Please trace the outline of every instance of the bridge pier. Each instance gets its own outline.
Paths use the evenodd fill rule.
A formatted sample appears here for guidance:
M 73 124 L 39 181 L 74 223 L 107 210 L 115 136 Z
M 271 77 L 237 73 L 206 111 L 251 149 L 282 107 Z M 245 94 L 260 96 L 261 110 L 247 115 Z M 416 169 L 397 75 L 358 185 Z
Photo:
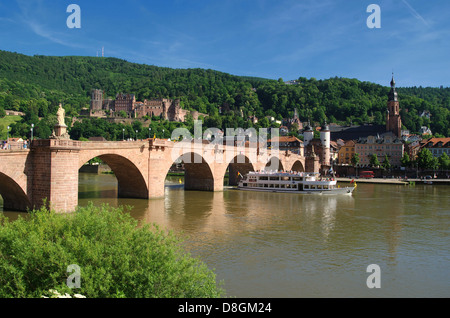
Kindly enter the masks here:
M 40 207 L 45 203 L 50 208 L 58 212 L 71 212 L 75 210 L 78 204 L 78 163 L 81 146 L 81 142 L 70 140 L 48 139 L 46 140 L 37 140 L 33 141 L 31 151 L 33 168 L 32 183 L 32 205 L 35 209 Z

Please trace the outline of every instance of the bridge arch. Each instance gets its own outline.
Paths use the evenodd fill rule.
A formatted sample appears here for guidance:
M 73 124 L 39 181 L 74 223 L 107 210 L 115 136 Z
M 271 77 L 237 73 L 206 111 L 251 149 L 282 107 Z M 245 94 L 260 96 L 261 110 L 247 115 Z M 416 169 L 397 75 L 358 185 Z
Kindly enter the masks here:
M 305 169 L 303 163 L 299 160 L 298 160 L 294 162 L 290 170 L 297 172 L 305 172 Z
M 239 180 L 249 172 L 251 171 L 255 171 L 254 165 L 247 156 L 242 154 L 238 154 L 229 162 L 228 166 L 225 166 L 225 171 L 223 171 L 222 175 L 226 174 L 226 169 L 228 169 L 228 178 L 229 182 L 227 183 L 231 186 L 235 186 L 238 185 Z
M 112 153 L 96 154 L 92 154 L 88 157 L 84 156 L 79 167 L 80 169 L 83 164 L 96 157 L 99 158 L 109 166 L 116 176 L 118 183 L 118 196 L 126 198 L 142 198 L 146 199 L 149 197 L 149 193 L 147 183 L 140 169 L 129 159 L 121 155 Z
M 284 169 L 284 167 L 280 159 L 281 158 L 275 157 L 277 156 L 272 156 L 268 161 L 265 167 L 265 170 L 268 171 L 275 171 L 275 170 L 279 171 L 283 171 Z
M 170 162 L 170 166 L 165 169 L 166 175 L 169 171 L 171 165 L 175 162 L 179 162 L 183 163 L 185 172 L 184 181 L 184 186 L 185 190 L 213 191 L 214 191 L 217 185 L 215 181 L 214 171 L 211 168 L 211 164 L 205 159 L 203 155 L 196 151 L 187 151 L 179 156 L 174 162 Z
M 0 195 L 2 196 L 4 209 L 18 211 L 25 211 L 32 207 L 31 202 L 27 195 L 21 186 L 13 179 L 5 174 L 0 172 Z

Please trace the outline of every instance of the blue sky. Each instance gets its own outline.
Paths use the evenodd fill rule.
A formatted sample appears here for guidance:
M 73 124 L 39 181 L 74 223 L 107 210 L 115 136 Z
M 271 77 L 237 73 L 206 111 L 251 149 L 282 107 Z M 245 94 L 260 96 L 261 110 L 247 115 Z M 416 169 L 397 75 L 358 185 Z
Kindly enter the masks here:
M 259 0 L 125 0 L 121 1 L 105 0 L 0 0 L 0 49 L 30 55 L 36 54 L 58 56 L 68 55 L 95 56 L 104 48 L 105 56 L 121 58 L 131 62 L 176 68 L 208 68 L 233 74 L 287 80 L 301 77 L 324 79 L 336 76 L 354 78 L 387 86 L 393 71 L 398 86 L 450 86 L 450 1 L 446 0 Z M 69 15 L 66 10 L 71 3 L 81 7 L 81 29 L 68 29 L 66 22 Z M 366 10 L 371 3 L 381 6 L 381 29 L 371 29 L 367 27 L 366 21 L 370 14 Z

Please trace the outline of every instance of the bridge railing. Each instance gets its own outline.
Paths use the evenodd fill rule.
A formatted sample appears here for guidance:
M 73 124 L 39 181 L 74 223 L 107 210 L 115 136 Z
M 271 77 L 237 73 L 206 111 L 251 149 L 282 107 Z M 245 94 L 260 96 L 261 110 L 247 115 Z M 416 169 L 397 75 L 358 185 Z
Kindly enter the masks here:
M 72 140 L 68 139 L 41 139 L 37 140 L 33 140 L 31 146 L 34 147 L 77 147 L 75 148 L 81 147 L 81 141 Z
M 25 141 L 21 142 L 13 142 L 7 143 L 6 141 L 0 144 L 0 151 L 6 150 L 9 151 L 19 151 L 28 150 L 29 148 L 29 143 Z

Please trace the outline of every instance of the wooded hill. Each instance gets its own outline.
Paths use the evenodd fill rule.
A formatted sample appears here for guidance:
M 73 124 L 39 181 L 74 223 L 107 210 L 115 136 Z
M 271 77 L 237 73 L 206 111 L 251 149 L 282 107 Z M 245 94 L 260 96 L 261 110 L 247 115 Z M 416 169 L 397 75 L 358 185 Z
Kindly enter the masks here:
M 16 53 L 0 51 L 0 118 L 5 108 L 26 112 L 23 122 L 12 126 L 12 135 L 27 136 L 31 122 L 37 125 L 36 136 L 46 138 L 53 125 L 58 104 L 63 101 L 67 117 L 77 116 L 83 107 L 89 107 L 91 89 L 102 89 L 107 95 L 113 97 L 119 92 L 135 94 L 138 101 L 156 98 L 179 98 L 183 108 L 209 114 L 204 126 L 222 128 L 268 127 L 273 126 L 265 117 L 270 116 L 279 119 L 292 117 L 296 107 L 301 121 L 310 121 L 322 124 L 325 120 L 329 123 L 354 124 L 370 123 L 384 124 L 390 79 L 390 74 L 386 74 L 386 86 L 352 79 L 338 77 L 322 80 L 299 78 L 296 85 L 286 85 L 282 79 L 274 80 L 233 75 L 208 69 L 177 69 L 132 63 L 116 58 L 67 56 L 63 57 L 41 56 L 28 56 Z M 450 88 L 399 87 L 398 91 L 403 125 L 412 132 L 418 132 L 421 126 L 428 126 L 436 135 L 449 136 L 450 118 Z M 256 126 L 246 119 L 253 115 L 260 119 Z M 5 127 L 0 127 L 0 136 L 5 135 Z M 115 133 L 108 136 L 113 139 L 119 136 Z M 397 83 L 401 83 L 401 79 L 397 77 Z M 427 112 L 432 116 L 426 117 Z

